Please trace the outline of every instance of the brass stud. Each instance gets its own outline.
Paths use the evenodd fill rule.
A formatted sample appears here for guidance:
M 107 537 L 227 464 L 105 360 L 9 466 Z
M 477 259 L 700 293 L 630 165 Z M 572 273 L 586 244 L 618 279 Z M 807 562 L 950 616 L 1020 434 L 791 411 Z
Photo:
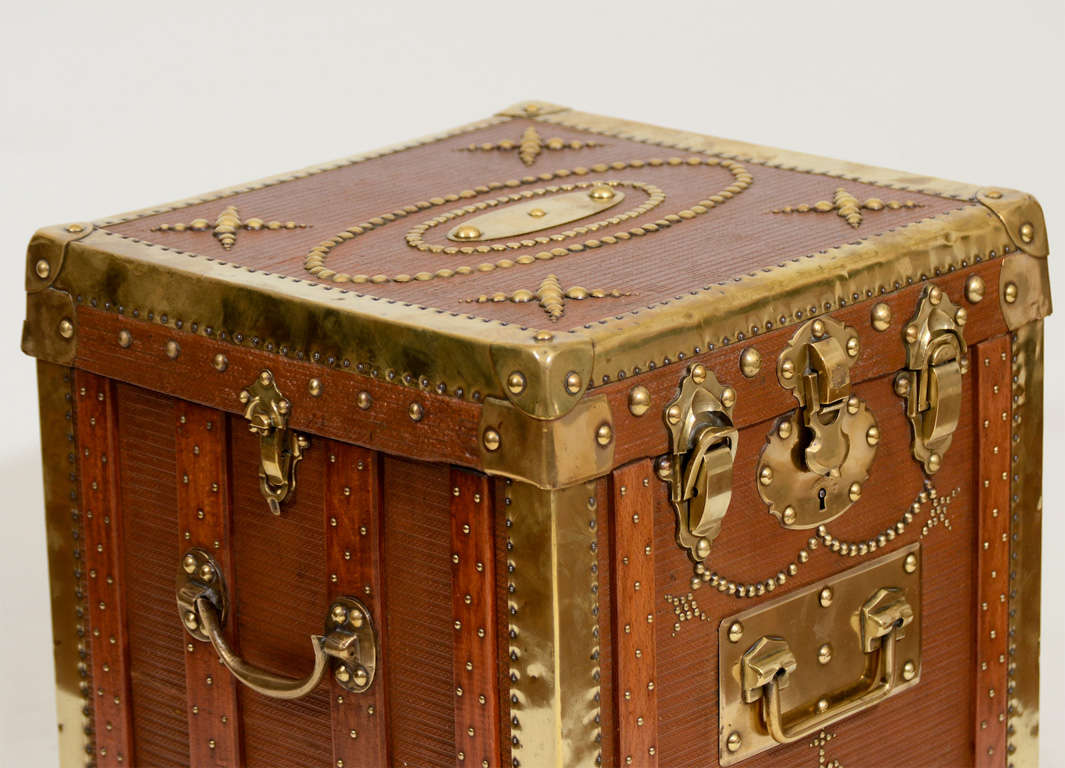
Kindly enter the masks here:
M 484 431 L 482 438 L 483 445 L 486 450 L 490 452 L 494 452 L 498 450 L 501 444 L 501 438 L 500 434 L 496 429 L 489 428 Z
M 788 505 L 783 511 L 781 517 L 783 523 L 790 526 L 796 522 L 797 516 L 794 507 Z
M 780 374 L 783 379 L 788 380 L 792 379 L 795 372 L 795 363 L 789 359 L 782 362 L 780 368 Z
M 854 337 L 849 338 L 846 344 L 846 348 L 847 354 L 851 357 L 857 357 L 860 351 L 860 344 L 859 340 L 855 335 Z
M 186 573 L 191 574 L 197 569 L 197 560 L 192 554 L 188 554 L 183 558 L 182 565 L 183 569 Z
M 903 565 L 904 571 L 909 574 L 913 573 L 917 570 L 918 564 L 918 559 L 915 553 L 910 553 L 905 557 Z
M 67 318 L 63 318 L 58 325 L 58 331 L 60 336 L 65 339 L 69 339 L 73 337 L 74 333 L 74 327 L 71 321 Z
M 682 415 L 681 407 L 675 404 L 668 407 L 666 411 L 666 416 L 667 420 L 670 424 L 675 425 L 679 423 Z
M 767 465 L 762 467 L 759 474 L 759 482 L 764 486 L 768 486 L 772 483 L 773 477 L 773 472 L 770 466 Z
M 726 747 L 730 753 L 735 753 L 739 751 L 742 745 L 742 738 L 738 731 L 734 731 L 727 736 Z
M 1006 283 L 1003 294 L 1004 301 L 1008 304 L 1012 304 L 1017 301 L 1019 292 L 1017 284 L 1011 281 Z
M 521 394 L 526 389 L 526 377 L 519 371 L 512 371 L 507 378 L 507 387 L 510 392 L 515 395 Z
M 461 240 L 476 240 L 482 236 L 482 232 L 477 227 L 470 225 L 463 225 L 456 229 L 454 233 L 454 238 Z
M 603 423 L 596 429 L 596 442 L 601 446 L 605 446 L 609 445 L 613 438 L 613 431 L 611 425 L 607 423 Z
M 639 385 L 632 388 L 629 394 L 628 403 L 630 412 L 635 416 L 641 416 L 649 410 L 651 401 L 650 393 L 646 387 Z
M 730 642 L 735 643 L 739 641 L 743 636 L 744 628 L 743 624 L 739 621 L 733 621 L 729 627 L 728 632 L 728 638 Z
M 907 343 L 913 343 L 917 341 L 920 332 L 918 327 L 915 325 L 909 325 L 905 330 L 905 339 Z
M 579 393 L 582 385 L 582 381 L 580 375 L 574 371 L 572 371 L 567 374 L 564 384 L 566 392 L 572 395 L 575 395 Z
M 910 681 L 915 678 L 917 671 L 916 666 L 912 660 L 907 660 L 904 664 L 901 672 L 902 676 L 905 681 Z
M 820 698 L 816 704 L 816 708 L 818 713 L 823 713 L 828 710 L 830 704 L 827 698 Z
M 790 421 L 785 420 L 780 423 L 777 430 L 779 438 L 783 440 L 789 439 L 792 433 L 792 425 Z
M 941 289 L 933 285 L 928 292 L 928 299 L 932 305 L 938 305 L 942 301 L 943 293 Z
M 351 679 L 351 675 L 350 671 L 346 666 L 341 664 L 336 667 L 334 674 L 335 679 L 342 684 L 348 683 Z
M 604 185 L 600 185 L 593 188 L 588 195 L 591 199 L 599 201 L 604 201 L 612 199 L 615 197 L 615 192 L 611 187 Z
M 1019 231 L 1020 238 L 1024 243 L 1028 244 L 1032 242 L 1034 238 L 1034 226 L 1030 223 L 1027 222 L 1022 224 Z
M 535 208 L 528 211 L 527 215 L 534 218 L 541 218 L 545 216 L 546 212 L 541 208 Z
M 694 383 L 701 384 L 705 381 L 707 373 L 705 365 L 698 363 L 691 367 L 690 375 Z
M 931 453 L 927 461 L 927 468 L 930 473 L 935 473 L 941 468 L 941 456 L 937 453 Z
M 164 347 L 168 358 L 175 360 L 179 357 L 181 352 L 180 346 L 175 340 L 169 340 Z
M 342 604 L 337 604 L 332 607 L 331 616 L 333 622 L 338 625 L 342 625 L 347 621 L 348 615 L 347 609 Z
M 967 280 L 965 286 L 965 294 L 968 301 L 974 304 L 978 303 L 984 298 L 985 292 L 985 281 L 978 275 L 972 275 Z
M 84 226 L 80 224 L 71 224 L 66 227 L 66 231 L 69 233 L 76 234 L 84 231 Z
M 202 581 L 209 583 L 215 579 L 215 570 L 209 563 L 205 563 L 199 567 L 199 576 Z
M 890 326 L 892 318 L 892 311 L 888 304 L 882 302 L 876 304 L 873 308 L 871 314 L 871 324 L 874 329 L 880 332 L 887 330 Z
M 366 391 L 361 391 L 357 394 L 356 403 L 361 410 L 368 410 L 372 405 L 372 396 Z
M 195 613 L 190 610 L 183 615 L 183 624 L 190 630 L 195 631 L 198 627 L 198 619 Z
M 960 306 L 955 313 L 955 321 L 957 325 L 962 326 L 966 324 L 968 318 L 968 314 L 966 309 Z
M 129 348 L 131 345 L 133 340 L 132 335 L 127 329 L 121 329 L 118 335 L 118 342 L 120 347 L 125 348 Z
M 316 378 L 311 378 L 308 383 L 308 391 L 311 396 L 316 397 L 320 397 L 322 390 L 322 383 L 320 379 Z
M 215 370 L 219 372 L 224 372 L 228 366 L 228 361 L 227 356 L 221 353 L 217 353 L 214 357 L 212 363 Z
M 911 384 L 910 379 L 902 373 L 896 377 L 894 384 L 894 388 L 897 395 L 904 397 L 910 392 Z
M 824 587 L 819 594 L 819 604 L 823 607 L 829 607 L 832 603 L 834 596 L 833 590 L 829 587 Z
M 877 445 L 880 439 L 880 432 L 877 426 L 872 426 L 868 428 L 866 435 L 867 443 L 871 446 Z
M 856 482 L 849 487 L 848 494 L 851 501 L 855 502 L 859 500 L 861 496 L 862 490 L 860 483 Z
M 421 404 L 414 402 L 409 405 L 408 410 L 408 415 L 411 420 L 415 422 L 421 421 L 424 415 L 424 410 Z
M 731 408 L 735 405 L 736 399 L 736 391 L 731 387 L 725 387 L 721 394 L 721 403 L 726 409 Z
M 813 336 L 818 338 L 824 336 L 826 331 L 826 328 L 823 320 L 817 319 L 812 323 L 811 330 Z
M 696 542 L 695 553 L 696 558 L 700 560 L 704 559 L 709 555 L 711 546 L 710 541 L 705 538 L 701 538 Z
M 826 665 L 832 660 L 832 647 L 828 642 L 819 647 L 818 652 L 818 660 L 821 665 Z
M 536 342 L 543 343 L 549 342 L 554 340 L 554 335 L 548 331 L 540 330 L 535 333 L 533 337 Z
M 268 370 L 264 370 L 259 374 L 260 383 L 264 386 L 270 386 L 273 380 L 272 373 Z
M 846 406 L 847 412 L 851 415 L 857 414 L 860 408 L 861 402 L 857 396 L 851 396 L 847 399 Z
M 353 680 L 356 686 L 361 687 L 359 688 L 366 686 L 369 680 L 367 671 L 363 667 L 359 666 L 354 670 Z
M 50 265 L 47 259 L 42 258 L 37 261 L 35 265 L 35 273 L 42 279 L 47 279 L 50 274 Z
M 745 348 L 740 356 L 740 369 L 742 374 L 747 378 L 752 378 L 758 374 L 761 366 L 761 354 L 756 348 L 752 347 Z

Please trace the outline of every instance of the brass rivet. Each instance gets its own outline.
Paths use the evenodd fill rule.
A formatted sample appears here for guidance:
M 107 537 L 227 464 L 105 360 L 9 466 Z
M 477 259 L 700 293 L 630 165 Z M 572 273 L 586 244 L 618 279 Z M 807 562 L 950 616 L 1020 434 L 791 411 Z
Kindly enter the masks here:
M 519 371 L 512 371 L 507 378 L 507 388 L 512 394 L 517 395 L 523 392 L 526 387 L 526 377 Z
M 904 560 L 903 567 L 905 572 L 911 574 L 917 570 L 918 564 L 918 559 L 915 553 L 909 553 Z
M 181 351 L 180 346 L 175 340 L 169 340 L 165 346 L 165 350 L 168 357 L 173 360 L 179 358 Z
M 322 389 L 322 384 L 320 379 L 316 378 L 311 378 L 308 383 L 308 390 L 310 395 L 314 397 L 320 396 Z
M 741 353 L 740 360 L 740 369 L 742 374 L 748 378 L 752 378 L 758 374 L 761 366 L 761 354 L 755 347 L 748 347 Z
M 782 513 L 782 520 L 784 524 L 789 525 L 795 524 L 797 517 L 795 509 L 791 506 L 786 506 Z
M 1034 238 L 1034 228 L 1032 224 L 1025 222 L 1020 228 L 1019 232 L 1022 242 L 1027 244 L 1032 242 Z
M 680 422 L 682 414 L 681 407 L 675 404 L 668 407 L 666 411 L 666 417 L 668 422 L 674 425 Z
M 182 566 L 186 573 L 192 574 L 196 570 L 197 564 L 196 558 L 191 554 L 187 554 L 183 559 Z
M 213 581 L 215 574 L 214 568 L 209 563 L 205 563 L 199 567 L 199 576 L 202 581 L 210 583 L 209 582 Z
M 828 710 L 830 704 L 827 698 L 822 698 L 817 701 L 816 708 L 818 713 L 823 713 Z
M 860 342 L 856 336 L 847 340 L 846 347 L 847 354 L 851 357 L 856 357 L 860 351 Z
M 490 452 L 493 452 L 499 449 L 501 442 L 501 438 L 499 432 L 493 428 L 489 428 L 484 431 L 482 438 L 483 444 L 485 449 Z
M 368 672 L 361 666 L 355 668 L 353 679 L 356 686 L 363 687 L 367 685 L 368 681 Z
M 198 620 L 196 614 L 190 611 L 184 614 L 183 621 L 186 627 L 191 630 L 196 630 L 198 627 Z
M 767 486 L 771 484 L 773 479 L 773 472 L 770 466 L 766 465 L 760 470 L 759 479 L 760 483 L 764 486 Z
M 937 453 L 933 453 L 928 457 L 927 464 L 927 468 L 930 473 L 935 473 L 941 468 L 941 456 Z
M 125 329 L 121 329 L 118 335 L 118 343 L 123 348 L 128 348 L 131 346 L 133 339 L 131 333 Z
M 529 210 L 527 215 L 531 217 L 538 218 L 544 217 L 547 213 L 541 208 L 536 208 Z
M 736 399 L 736 391 L 731 387 L 726 387 L 721 394 L 721 403 L 726 409 L 731 408 L 735 405 Z
M 979 303 L 983 298 L 985 294 L 985 281 L 978 275 L 972 275 L 967 280 L 965 286 L 965 294 L 968 301 L 974 304 Z
M 847 410 L 850 415 L 854 415 L 858 413 L 861 403 L 860 399 L 856 396 L 852 396 L 848 398 L 846 405 Z
M 905 330 L 905 340 L 909 343 L 913 343 L 917 341 L 920 331 L 916 325 L 909 325 Z
M 607 423 L 603 423 L 596 429 L 596 442 L 601 446 L 607 446 L 611 441 L 613 437 L 613 431 L 611 425 Z
M 941 301 L 943 297 L 943 293 L 941 289 L 933 285 L 928 292 L 928 299 L 932 305 L 938 305 Z
M 609 200 L 615 197 L 615 192 L 611 187 L 604 185 L 600 185 L 593 188 L 589 193 L 589 197 L 594 200 L 601 201 Z
M 58 327 L 58 331 L 60 336 L 65 339 L 69 339 L 73 337 L 74 333 L 74 327 L 72 323 L 69 319 L 65 318 L 60 321 Z
M 537 114 L 540 110 L 540 106 L 535 103 L 529 103 L 524 105 L 524 109 L 525 113 L 530 114 Z
M 648 389 L 641 385 L 633 387 L 630 391 L 628 400 L 630 412 L 636 416 L 641 416 L 649 410 L 651 399 Z
M 554 335 L 550 332 L 541 330 L 536 332 L 533 337 L 535 341 L 543 343 L 552 341 L 554 339 Z
M 872 426 L 868 428 L 866 435 L 867 443 L 871 446 L 877 445 L 880 439 L 880 433 L 878 427 Z
M 905 396 L 910 392 L 911 384 L 909 378 L 906 376 L 901 374 L 896 377 L 894 385 L 895 391 L 899 396 Z
M 66 227 L 66 232 L 75 234 L 84 231 L 84 226 L 80 224 L 71 224 Z
M 739 641 L 743 636 L 744 628 L 742 623 L 738 621 L 733 621 L 729 627 L 728 632 L 728 638 L 730 642 L 735 643 Z
M 777 430 L 780 439 L 785 440 L 789 439 L 792 433 L 792 425 L 790 421 L 785 420 L 780 423 Z
M 856 502 L 861 497 L 862 489 L 861 484 L 856 482 L 851 484 L 848 493 L 849 497 L 852 502 Z
M 705 366 L 701 363 L 697 363 L 691 367 L 690 375 L 694 383 L 701 384 L 705 381 L 707 373 Z
M 350 670 L 345 665 L 338 665 L 335 670 L 334 676 L 339 683 L 348 683 L 351 678 Z
M 695 553 L 696 557 L 700 560 L 704 559 L 709 555 L 711 546 L 710 541 L 705 538 L 701 538 L 696 542 Z
M 1004 299 L 1007 304 L 1012 304 L 1016 302 L 1018 297 L 1018 285 L 1014 282 L 1011 281 L 1006 283 L 1004 290 Z
M 957 325 L 962 326 L 966 324 L 968 316 L 967 310 L 961 307 L 956 310 L 955 317 L 955 321 Z
M 273 379 L 272 374 L 269 370 L 265 370 L 260 373 L 259 377 L 260 381 L 263 386 L 268 386 L 272 383 Z
M 579 393 L 582 385 L 582 380 L 579 374 L 574 371 L 572 371 L 567 374 L 564 384 L 566 392 L 572 395 L 575 395 Z
M 47 259 L 42 258 L 36 262 L 35 269 L 36 274 L 42 279 L 47 279 L 50 274 L 50 265 Z
M 217 353 L 214 357 L 212 363 L 215 370 L 219 372 L 224 372 L 228 366 L 228 361 L 227 356 L 221 353 Z
M 454 233 L 454 238 L 461 240 L 476 240 L 482 236 L 482 232 L 477 227 L 470 225 L 464 225 L 457 228 Z
M 415 402 L 410 404 L 408 408 L 408 415 L 412 421 L 418 422 L 422 420 L 424 413 L 423 405 Z
M 372 405 L 372 397 L 367 391 L 361 391 L 357 394 L 356 401 L 359 408 L 363 410 L 368 410 Z
M 726 745 L 729 752 L 732 753 L 738 752 L 742 745 L 742 738 L 738 731 L 734 731 L 727 736 Z
M 992 189 L 985 192 L 983 195 L 991 199 L 999 199 L 1002 197 L 1002 193 L 998 190 Z
M 831 605 L 834 595 L 833 590 L 829 587 L 824 587 L 819 594 L 819 602 L 822 607 L 827 607 Z
M 916 666 L 912 660 L 909 660 L 904 663 L 901 674 L 905 681 L 909 681 L 913 680 L 917 672 Z
M 342 625 L 347 621 L 348 615 L 347 609 L 342 605 L 338 604 L 333 606 L 331 613 L 331 617 L 334 623 L 338 625 Z
M 818 660 L 820 664 L 825 665 L 831 661 L 832 657 L 832 647 L 828 642 L 819 647 L 818 652 Z
M 811 331 L 813 336 L 818 337 L 824 336 L 826 329 L 824 321 L 820 319 L 816 319 L 813 323 L 811 327 Z
M 873 308 L 871 314 L 871 324 L 874 329 L 881 332 L 887 330 L 890 326 L 892 318 L 892 312 L 890 306 L 882 302 L 876 304 Z
M 783 379 L 789 380 L 794 377 L 795 369 L 795 363 L 789 359 L 782 362 L 780 368 L 780 374 Z

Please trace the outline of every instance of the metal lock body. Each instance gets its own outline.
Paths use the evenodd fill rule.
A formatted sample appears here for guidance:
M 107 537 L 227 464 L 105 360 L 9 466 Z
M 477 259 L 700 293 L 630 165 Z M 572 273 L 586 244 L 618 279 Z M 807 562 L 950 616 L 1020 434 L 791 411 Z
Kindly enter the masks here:
M 806 738 L 834 722 L 864 710 L 918 683 L 921 665 L 920 544 L 915 544 L 832 578 L 723 620 L 719 629 L 720 764 L 728 766 L 778 745 Z
M 658 460 L 658 475 L 669 484 L 671 498 L 677 517 L 677 542 L 697 562 L 702 561 L 709 553 L 712 542 L 719 533 L 731 499 L 732 468 L 738 445 L 738 432 L 733 423 L 732 414 L 736 399 L 735 389 L 724 385 L 702 364 L 693 364 L 682 381 L 678 395 L 665 407 L 664 419 L 671 438 L 671 453 Z
M 280 505 L 296 487 L 296 468 L 303 456 L 303 451 L 309 444 L 307 438 L 287 428 L 290 403 L 278 389 L 272 373 L 264 369 L 253 384 L 240 392 L 239 399 L 244 406 L 244 416 L 249 423 L 249 430 L 260 437 L 260 489 L 273 515 L 280 515 Z
M 906 413 L 911 425 L 913 437 L 912 453 L 928 475 L 936 473 L 942 465 L 942 457 L 949 448 L 960 417 L 962 384 L 962 376 L 968 370 L 967 349 L 962 330 L 967 318 L 967 310 L 952 303 L 946 293 L 936 286 L 930 284 L 923 293 L 914 316 L 903 331 L 907 362 L 906 369 L 898 373 L 895 380 L 895 392 L 906 401 Z
M 778 419 L 769 435 L 760 460 L 757 485 L 762 499 L 784 527 L 795 529 L 813 528 L 837 517 L 859 498 L 875 454 L 879 435 L 875 419 L 862 400 L 852 394 L 850 372 L 861 351 L 857 331 L 827 317 L 812 320 L 800 327 L 780 356 L 776 372 L 781 386 L 792 391 L 800 407 Z

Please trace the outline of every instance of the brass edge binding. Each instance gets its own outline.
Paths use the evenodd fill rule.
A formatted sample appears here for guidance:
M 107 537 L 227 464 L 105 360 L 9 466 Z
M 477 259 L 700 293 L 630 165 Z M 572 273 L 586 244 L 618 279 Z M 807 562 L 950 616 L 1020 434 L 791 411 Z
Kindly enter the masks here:
M 1020 328 L 1012 334 L 1013 408 L 1011 446 L 1011 487 L 1009 597 L 1007 743 L 1008 765 L 1014 768 L 1035 768 L 1038 764 L 1040 616 L 1042 507 L 1043 357 L 1043 321 L 1037 320 Z
M 92 730 L 93 703 L 91 698 L 92 684 L 85 618 L 87 612 L 81 547 L 84 541 L 79 504 L 71 369 L 40 361 L 37 365 L 42 447 L 45 511 L 52 620 L 52 641 L 55 664 L 59 757 L 62 768 L 78 768 L 92 762 L 95 746 Z

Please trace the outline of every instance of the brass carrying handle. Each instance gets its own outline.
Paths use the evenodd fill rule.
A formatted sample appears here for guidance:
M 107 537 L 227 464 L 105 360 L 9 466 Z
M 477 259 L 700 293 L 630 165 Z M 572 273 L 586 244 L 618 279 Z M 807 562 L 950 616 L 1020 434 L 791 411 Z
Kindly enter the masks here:
M 377 642 L 371 616 L 364 604 L 356 598 L 344 596 L 334 600 L 326 618 L 324 635 L 310 635 L 315 665 L 308 676 L 298 679 L 290 678 L 256 667 L 243 659 L 228 645 L 223 632 L 227 616 L 229 600 L 219 567 L 204 549 L 194 548 L 184 555 L 178 575 L 177 592 L 178 611 L 185 629 L 194 638 L 212 645 L 220 660 L 238 681 L 260 694 L 279 699 L 296 699 L 306 695 L 318 687 L 332 659 L 333 676 L 340 686 L 353 693 L 364 693 L 374 683 L 377 658 Z
M 788 685 L 789 677 L 797 667 L 797 661 L 785 639 L 774 636 L 761 637 L 741 659 L 741 678 L 744 688 L 744 700 L 754 705 L 761 699 L 761 721 L 769 735 L 780 744 L 792 743 L 814 734 L 827 725 L 873 705 L 890 695 L 896 685 L 898 674 L 895 645 L 903 630 L 913 620 L 913 611 L 900 590 L 893 588 L 882 588 L 863 605 L 859 614 L 862 647 L 866 654 L 876 654 L 875 672 L 870 685 L 861 693 L 833 706 L 823 697 L 812 707 L 801 707 L 809 713 L 789 716 L 782 711 L 780 690 Z

